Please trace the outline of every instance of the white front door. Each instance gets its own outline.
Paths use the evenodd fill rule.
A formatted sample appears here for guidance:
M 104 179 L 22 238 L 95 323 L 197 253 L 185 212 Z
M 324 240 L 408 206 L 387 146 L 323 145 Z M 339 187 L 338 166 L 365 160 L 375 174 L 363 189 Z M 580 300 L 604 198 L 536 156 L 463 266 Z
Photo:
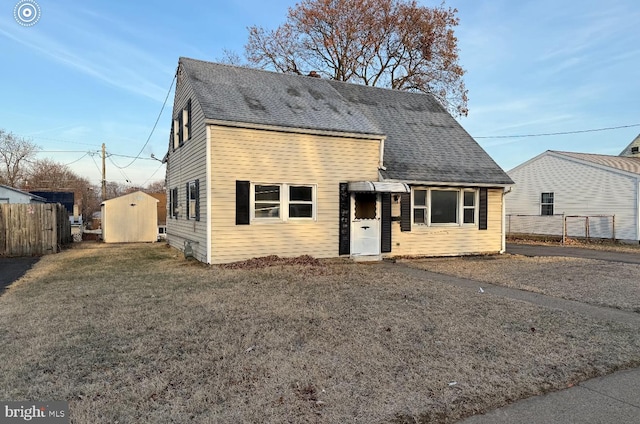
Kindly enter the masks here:
M 356 193 L 351 194 L 351 252 L 352 256 L 365 256 L 380 255 L 381 235 L 380 219 L 381 215 L 381 209 L 380 198 L 377 193 L 369 192 Z

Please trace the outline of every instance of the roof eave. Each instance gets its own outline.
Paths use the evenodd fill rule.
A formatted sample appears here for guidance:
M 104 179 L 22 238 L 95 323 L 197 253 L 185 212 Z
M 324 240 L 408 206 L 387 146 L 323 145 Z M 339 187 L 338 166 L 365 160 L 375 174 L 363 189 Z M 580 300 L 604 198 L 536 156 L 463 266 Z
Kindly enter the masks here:
M 209 118 L 205 119 L 205 124 L 238 128 L 252 129 L 303 134 L 318 135 L 335 137 L 350 138 L 373 140 L 377 141 L 386 140 L 387 136 L 383 134 L 363 133 L 356 133 L 332 130 L 327 130 L 311 128 L 301 128 L 297 127 L 281 126 L 244 122 L 220 120 Z

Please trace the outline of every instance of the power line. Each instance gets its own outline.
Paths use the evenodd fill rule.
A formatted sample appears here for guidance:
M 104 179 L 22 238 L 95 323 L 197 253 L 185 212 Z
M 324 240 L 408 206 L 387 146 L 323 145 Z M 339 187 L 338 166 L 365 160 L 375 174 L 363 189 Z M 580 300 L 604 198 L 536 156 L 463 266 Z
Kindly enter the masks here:
M 85 157 L 90 154 L 90 152 L 86 152 L 86 153 L 76 160 L 69 163 L 66 163 L 65 166 L 68 166 L 80 161 L 81 160 Z
M 159 114 L 147 139 L 140 151 L 132 161 L 126 165 L 121 167 L 114 163 L 115 166 L 120 169 L 125 169 L 132 165 L 135 161 L 139 159 L 140 156 L 148 144 L 154 132 L 161 117 L 172 89 L 177 77 L 177 69 L 174 75 L 170 86 L 164 101 Z
M 148 182 L 152 179 L 157 172 L 161 169 L 164 164 L 161 164 L 151 175 L 141 186 L 144 187 L 146 186 Z
M 515 138 L 523 138 L 534 137 L 549 136 L 564 135 L 584 133 L 605 131 L 628 128 L 636 127 L 640 126 L 640 123 L 636 124 L 632 124 L 613 127 L 609 127 L 592 129 L 571 131 L 560 132 L 546 133 L 528 134 L 522 135 L 513 135 L 491 136 L 475 136 L 474 139 L 492 139 Z

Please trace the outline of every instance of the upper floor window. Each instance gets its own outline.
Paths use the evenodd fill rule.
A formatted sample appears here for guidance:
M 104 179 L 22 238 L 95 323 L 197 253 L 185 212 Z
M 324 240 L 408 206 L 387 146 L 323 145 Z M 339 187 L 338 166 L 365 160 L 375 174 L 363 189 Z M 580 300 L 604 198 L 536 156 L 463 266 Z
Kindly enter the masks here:
M 541 215 L 545 216 L 546 215 L 554 215 L 554 193 L 552 192 L 541 193 Z
M 174 119 L 172 125 L 172 136 L 173 148 L 174 150 L 182 145 L 190 138 L 191 134 L 191 100 L 188 100 L 186 104 L 184 109 L 182 109 Z

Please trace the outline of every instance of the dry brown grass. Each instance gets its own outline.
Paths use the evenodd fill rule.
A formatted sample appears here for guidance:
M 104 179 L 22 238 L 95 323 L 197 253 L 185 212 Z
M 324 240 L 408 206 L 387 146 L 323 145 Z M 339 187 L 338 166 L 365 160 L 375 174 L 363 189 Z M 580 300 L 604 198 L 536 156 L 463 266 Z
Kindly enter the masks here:
M 596 250 L 609 251 L 627 253 L 640 253 L 640 244 L 635 244 L 609 240 L 605 239 L 593 239 L 589 241 L 582 239 L 578 239 L 566 238 L 564 246 L 581 248 Z M 513 244 L 539 245 L 552 246 L 563 246 L 561 242 L 561 238 L 548 237 L 542 236 L 534 237 L 511 237 L 507 239 L 507 242 Z
M 432 281 L 417 280 L 383 266 L 326 260 L 317 265 L 280 265 L 257 269 L 223 269 L 186 261 L 175 251 L 160 245 L 94 245 L 44 257 L 26 276 L 0 298 L 0 399 L 68 399 L 73 423 L 193 422 L 342 423 L 408 423 L 449 422 L 528 396 L 563 387 L 589 377 L 640 364 L 640 341 L 637 328 L 609 322 L 595 322 L 584 317 L 497 297 L 476 294 Z
M 562 298 L 635 312 L 640 312 L 640 265 L 574 258 L 560 257 L 528 257 L 517 255 L 504 255 L 500 256 L 481 256 L 461 258 L 442 258 L 411 260 L 402 261 L 411 266 L 445 274 L 512 287 Z

